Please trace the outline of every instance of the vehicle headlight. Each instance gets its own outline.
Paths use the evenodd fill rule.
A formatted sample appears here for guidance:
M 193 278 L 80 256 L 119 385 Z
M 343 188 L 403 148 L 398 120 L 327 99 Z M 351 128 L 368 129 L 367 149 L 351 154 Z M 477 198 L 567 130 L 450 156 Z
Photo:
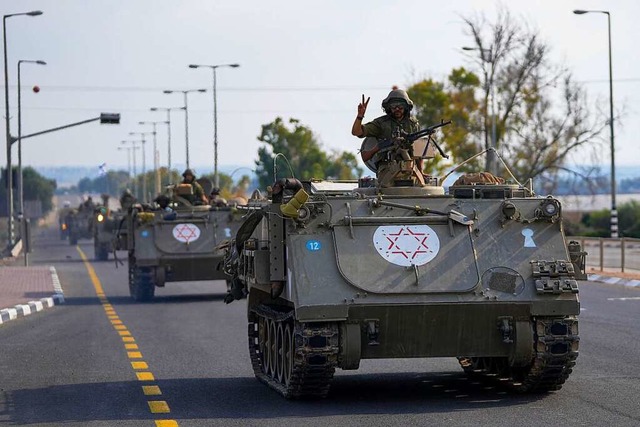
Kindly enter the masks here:
M 502 206 L 502 212 L 506 219 L 513 219 L 517 212 L 517 208 L 516 207 L 513 203 L 509 202 L 504 202 Z
M 560 205 L 558 201 L 554 199 L 550 198 L 542 202 L 541 208 L 543 215 L 550 218 L 559 215 L 560 211 Z
M 104 220 L 104 216 L 102 214 L 98 214 L 97 216 L 97 220 L 98 222 L 102 222 Z

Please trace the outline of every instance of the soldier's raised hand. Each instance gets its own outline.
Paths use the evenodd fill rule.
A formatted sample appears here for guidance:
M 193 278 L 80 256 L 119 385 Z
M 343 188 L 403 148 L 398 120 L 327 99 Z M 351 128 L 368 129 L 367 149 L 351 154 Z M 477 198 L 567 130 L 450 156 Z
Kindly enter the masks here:
M 368 96 L 365 102 L 365 97 L 363 93 L 362 97 L 362 101 L 358 106 L 358 116 L 360 117 L 364 117 L 370 98 Z

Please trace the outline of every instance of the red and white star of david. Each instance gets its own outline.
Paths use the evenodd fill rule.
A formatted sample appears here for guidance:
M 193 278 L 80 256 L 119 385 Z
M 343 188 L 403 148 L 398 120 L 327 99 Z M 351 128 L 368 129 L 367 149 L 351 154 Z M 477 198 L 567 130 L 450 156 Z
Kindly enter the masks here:
M 195 225 L 191 223 L 186 223 L 182 224 L 179 224 L 174 227 L 172 231 L 173 237 L 177 240 L 184 243 L 188 243 L 192 242 L 196 240 L 200 237 L 200 229 Z
M 440 248 L 440 244 L 438 236 L 432 228 L 426 225 L 400 225 L 396 226 L 382 226 L 377 228 L 373 236 L 373 240 L 374 246 L 379 254 L 388 261 L 394 264 L 402 266 L 423 265 L 435 258 L 438 253 Z

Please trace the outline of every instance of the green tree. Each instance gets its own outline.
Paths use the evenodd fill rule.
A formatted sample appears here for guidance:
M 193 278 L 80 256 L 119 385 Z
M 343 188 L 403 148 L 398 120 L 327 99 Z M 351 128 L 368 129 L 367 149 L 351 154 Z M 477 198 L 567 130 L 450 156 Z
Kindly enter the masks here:
M 415 115 L 423 128 L 430 125 L 438 123 L 442 120 L 452 120 L 452 125 L 441 130 L 445 136 L 440 143 L 444 151 L 458 161 L 466 159 L 477 153 L 479 143 L 478 132 L 482 128 L 478 126 L 478 119 L 481 115 L 478 110 L 479 104 L 475 97 L 475 92 L 480 84 L 479 78 L 473 73 L 463 68 L 455 68 L 449 75 L 446 83 L 437 82 L 431 79 L 425 79 L 410 86 L 407 91 L 414 104 Z M 432 161 L 426 163 L 425 172 L 430 173 L 440 173 L 447 165 L 439 155 Z M 477 170 L 477 162 L 468 164 L 461 170 Z
M 621 236 L 626 237 L 640 238 L 640 202 L 634 200 L 618 205 L 619 232 Z M 583 215 L 581 222 L 585 230 L 583 234 L 590 236 L 603 237 L 610 237 L 610 209 L 601 209 L 601 210 L 590 212 Z
M 23 168 L 23 179 L 24 201 L 31 201 L 33 200 L 41 202 L 42 210 L 45 214 L 52 210 L 52 198 L 57 186 L 56 180 L 48 179 L 39 174 L 36 170 L 28 166 Z M 0 197 L 2 201 L 6 201 L 6 175 L 4 168 L 0 185 Z M 14 182 L 14 205 L 17 209 L 19 196 L 17 190 L 16 180 Z M 16 176 L 17 168 L 13 168 L 14 172 L 14 177 Z
M 23 177 L 24 199 L 27 200 L 36 200 L 40 201 L 42 205 L 43 213 L 48 213 L 53 207 L 52 200 L 57 184 L 55 180 L 46 178 L 39 174 L 36 170 L 31 167 L 25 167 L 23 170 Z
M 289 118 L 290 127 L 278 116 L 273 122 L 263 125 L 261 134 L 257 139 L 266 144 L 258 149 L 258 159 L 256 163 L 256 173 L 260 185 L 263 189 L 275 181 L 274 172 L 274 161 L 277 169 L 277 176 L 280 178 L 293 175 L 297 178 L 305 180 L 313 178 L 353 179 L 363 172 L 357 165 L 357 161 L 355 155 L 345 152 L 334 152 L 327 154 L 321 147 L 311 129 L 301 124 L 297 119 Z
M 127 187 L 129 179 L 127 171 L 108 171 L 106 174 L 92 179 L 88 177 L 83 178 L 78 182 L 77 187 L 78 191 L 82 193 L 104 193 L 119 197 L 123 190 Z

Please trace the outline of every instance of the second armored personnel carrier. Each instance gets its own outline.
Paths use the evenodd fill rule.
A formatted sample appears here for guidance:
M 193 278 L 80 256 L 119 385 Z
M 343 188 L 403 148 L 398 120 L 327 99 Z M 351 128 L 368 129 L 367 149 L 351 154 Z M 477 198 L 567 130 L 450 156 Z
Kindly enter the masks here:
M 65 222 L 67 230 L 70 245 L 76 245 L 79 239 L 91 239 L 93 236 L 92 230 L 93 208 L 89 209 L 74 209 L 68 212 L 65 218 Z
M 224 257 L 225 251 L 223 243 L 231 239 L 240 224 L 240 218 L 234 207 L 215 207 L 204 205 L 192 205 L 187 198 L 191 186 L 174 186 L 165 202 L 151 210 L 137 203 L 130 209 L 126 219 L 126 242 L 125 246 L 128 251 L 129 287 L 132 298 L 137 301 L 147 301 L 153 298 L 156 287 L 164 287 L 166 282 L 215 280 L 226 280 L 227 276 L 218 266 Z
M 326 396 L 335 369 L 357 370 L 362 359 L 456 357 L 467 374 L 499 382 L 519 392 L 546 392 L 560 389 L 572 370 L 578 355 L 578 279 L 584 278 L 584 254 L 575 241 L 568 245 L 563 232 L 561 203 L 554 197 L 536 197 L 530 188 L 516 183 L 461 181 L 445 190 L 436 178 L 416 187 L 403 178 L 390 187 L 380 187 L 373 178 L 352 182 L 278 180 L 269 198 L 253 197 L 245 208 L 247 216 L 227 254 L 224 267 L 232 279 L 229 300 L 247 295 L 249 356 L 256 377 L 286 397 Z

